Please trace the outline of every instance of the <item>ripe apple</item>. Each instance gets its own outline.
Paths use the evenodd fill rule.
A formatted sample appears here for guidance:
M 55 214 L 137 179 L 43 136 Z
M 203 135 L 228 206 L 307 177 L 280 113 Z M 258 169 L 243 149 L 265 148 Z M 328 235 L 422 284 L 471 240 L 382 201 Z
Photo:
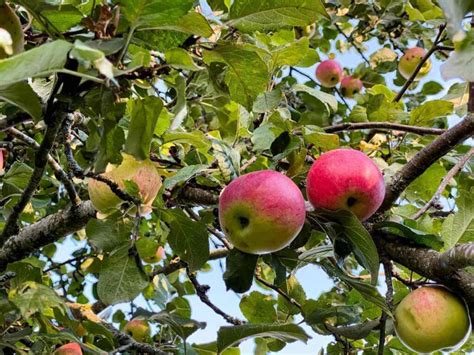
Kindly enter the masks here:
M 1 149 L 0 147 L 0 173 L 4 168 L 5 162 L 4 149 Z
M 11 7 L 5 2 L 0 7 L 0 59 L 3 59 L 11 55 L 19 53 L 24 50 L 24 38 L 23 31 L 20 20 Z
M 316 76 L 322 86 L 329 88 L 335 87 L 341 80 L 343 73 L 342 69 L 340 65 L 337 61 L 329 59 L 330 60 L 325 60 L 321 62 L 318 66 L 316 70 Z
M 219 219 L 220 225 L 225 234 L 238 250 L 252 254 L 263 254 L 278 251 L 290 244 L 301 230 L 305 220 L 305 202 L 300 190 L 290 178 L 278 172 L 270 170 L 264 170 L 246 174 L 234 180 L 222 191 L 219 201 Z
M 383 201 L 385 193 L 384 179 L 378 167 L 363 153 L 359 151 L 351 149 L 336 149 L 323 154 L 314 162 L 307 176 L 307 196 L 312 205 L 316 208 L 322 208 L 332 210 L 344 209 L 352 211 L 360 220 L 364 220 L 368 218 L 379 208 Z
M 113 165 L 109 164 L 103 176 L 117 183 L 121 189 L 125 189 L 125 181 L 130 180 L 136 183 L 143 203 L 140 210 L 141 215 L 148 214 L 151 210 L 151 206 L 158 193 L 162 183 L 161 178 L 152 161 L 148 160 L 137 161 L 133 156 L 127 154 L 123 154 L 123 162 L 117 167 Z M 88 189 L 90 198 L 95 208 L 102 213 L 108 213 L 124 202 L 111 190 L 107 184 L 98 181 L 94 179 L 89 179 L 88 184 Z
M 143 258 L 143 262 L 144 261 L 151 264 L 160 262 L 161 260 L 166 258 L 166 256 L 164 248 L 161 246 L 159 246 L 156 251 L 154 255 L 150 257 L 147 257 Z
M 55 350 L 54 355 L 82 355 L 82 351 L 80 346 L 78 343 L 72 342 L 61 346 Z
M 410 349 L 416 352 L 428 353 L 440 350 L 454 350 L 463 343 L 467 339 L 471 329 L 471 325 L 467 308 L 464 302 L 445 288 L 440 286 L 425 286 L 417 289 L 406 296 L 397 307 L 395 311 L 395 326 L 396 332 L 401 341 Z
M 340 86 L 342 95 L 345 97 L 350 98 L 354 97 L 354 95 L 362 91 L 363 87 L 363 84 L 361 80 L 357 78 L 355 78 L 351 76 L 346 76 L 341 80 L 341 84 Z
M 426 54 L 425 48 L 418 47 L 414 47 L 405 51 L 404 55 L 402 57 L 399 62 L 398 68 L 400 73 L 405 79 L 409 79 L 422 59 Z M 432 65 L 430 60 L 428 59 L 423 65 L 419 71 L 415 78 L 416 81 L 419 80 L 428 74 L 430 70 Z
M 150 328 L 148 324 L 145 320 L 137 319 L 133 319 L 126 324 L 124 328 L 124 332 L 132 337 L 135 341 L 139 342 L 143 342 L 147 340 L 146 339 L 150 337 Z

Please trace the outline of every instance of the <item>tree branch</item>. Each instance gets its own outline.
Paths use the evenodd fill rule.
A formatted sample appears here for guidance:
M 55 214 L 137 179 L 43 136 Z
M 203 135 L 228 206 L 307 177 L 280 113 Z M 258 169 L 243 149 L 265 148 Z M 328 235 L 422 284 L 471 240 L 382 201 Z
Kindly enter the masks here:
M 31 120 L 30 116 L 22 112 L 17 114 L 10 117 L 1 118 L 0 121 L 0 131 L 3 131 L 18 124 Z
M 291 304 L 295 306 L 302 312 L 302 308 L 301 304 L 287 294 L 280 288 L 268 282 L 262 278 L 257 274 L 255 274 L 255 278 L 261 283 L 267 287 L 273 290 L 283 297 L 285 299 Z
M 424 172 L 430 166 L 437 160 L 446 154 L 457 145 L 469 138 L 474 134 L 474 114 L 468 114 L 461 122 L 454 126 L 438 137 L 420 151 L 394 175 L 386 188 L 386 193 L 384 201 L 382 205 L 377 212 L 370 220 L 376 220 L 385 211 L 389 209 L 408 185 Z
M 447 269 L 452 271 L 464 268 L 470 266 L 474 266 L 474 242 L 470 242 L 472 243 L 467 243 L 458 245 L 441 254 L 439 262 L 441 266 Z
M 463 167 L 469 160 L 474 153 L 474 148 L 471 148 L 468 153 L 463 156 L 450 170 L 447 175 L 443 178 L 441 183 L 432 198 L 411 218 L 415 220 L 422 216 L 427 210 L 437 202 L 438 202 L 441 197 L 442 192 L 443 192 L 450 181 Z
M 360 123 L 343 123 L 323 128 L 326 133 L 332 133 L 349 130 L 376 129 L 384 129 L 401 131 L 419 134 L 422 135 L 429 134 L 436 135 L 440 135 L 446 132 L 446 130 L 442 129 L 425 127 L 421 127 L 399 124 L 388 122 L 362 122 Z
M 370 62 L 366 57 L 359 47 L 355 44 L 351 36 L 346 35 L 336 22 L 334 24 L 339 33 L 343 35 L 348 42 L 353 45 L 353 46 L 357 51 L 360 55 L 363 60 L 370 66 Z

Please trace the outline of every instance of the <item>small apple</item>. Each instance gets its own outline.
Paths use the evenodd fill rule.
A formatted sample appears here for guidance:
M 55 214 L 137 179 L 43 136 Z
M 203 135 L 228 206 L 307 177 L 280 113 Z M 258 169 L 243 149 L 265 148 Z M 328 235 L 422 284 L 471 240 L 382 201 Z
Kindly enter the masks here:
M 166 258 L 166 256 L 164 248 L 161 246 L 159 247 L 158 247 L 154 255 L 150 257 L 143 258 L 143 261 L 152 264 L 160 262 L 161 260 Z
M 0 59 L 8 58 L 8 56 L 22 52 L 24 49 L 24 38 L 22 26 L 20 21 L 18 17 L 15 13 L 13 9 L 5 2 L 0 7 Z
M 150 213 L 152 204 L 157 195 L 162 183 L 161 178 L 153 162 L 147 159 L 141 161 L 137 160 L 132 156 L 127 154 L 123 154 L 123 162 L 117 167 L 110 164 L 107 167 L 106 172 L 101 175 L 117 183 L 121 189 L 125 188 L 125 181 L 130 180 L 136 183 L 143 203 L 139 212 L 143 215 Z M 111 190 L 107 184 L 98 181 L 94 179 L 88 179 L 88 189 L 90 198 L 95 208 L 100 212 L 107 214 L 124 202 Z
M 440 350 L 452 351 L 461 346 L 468 337 L 471 329 L 471 324 L 467 308 L 464 302 L 445 288 L 440 286 L 425 286 L 417 289 L 406 296 L 397 307 L 395 311 L 395 326 L 396 332 L 401 341 L 410 349 L 416 352 L 428 353 Z
M 398 68 L 400 73 L 405 79 L 409 79 L 423 58 L 427 54 L 424 48 L 418 47 L 414 47 L 405 51 L 404 55 L 402 57 L 399 62 Z M 428 59 L 423 65 L 414 79 L 415 81 L 419 80 L 428 74 L 430 70 L 432 65 L 430 60 Z
M 329 88 L 333 88 L 340 82 L 343 75 L 342 69 L 340 65 L 337 61 L 329 59 L 330 60 L 325 60 L 321 62 L 318 66 L 316 70 L 316 76 L 322 86 Z
M 307 196 L 312 205 L 316 208 L 322 208 L 330 210 L 334 210 L 343 209 L 352 211 L 360 220 L 366 220 L 379 208 L 383 201 L 385 193 L 384 179 L 378 167 L 363 153 L 359 151 L 351 149 L 336 149 L 323 154 L 314 162 L 307 176 Z
M 234 180 L 222 191 L 219 201 L 219 220 L 222 230 L 237 249 L 250 254 L 262 254 L 274 252 L 282 249 L 291 243 L 303 227 L 305 219 L 305 201 L 299 188 L 290 178 L 278 172 L 270 170 L 264 170 L 246 174 Z
M 147 340 L 146 339 L 150 337 L 150 328 L 148 324 L 145 320 L 137 319 L 133 319 L 126 324 L 124 328 L 124 332 L 132 337 L 135 341 L 139 342 L 143 342 Z
M 82 350 L 79 344 L 74 342 L 72 342 L 61 346 L 61 347 L 55 350 L 54 355 L 83 355 Z
M 2 172 L 4 168 L 5 164 L 5 150 L 1 148 L 0 149 L 0 172 Z
M 357 78 L 355 78 L 351 76 L 346 76 L 341 80 L 341 84 L 340 86 L 342 95 L 345 97 L 350 98 L 354 97 L 354 95 L 362 91 L 363 87 L 363 84 L 361 80 Z

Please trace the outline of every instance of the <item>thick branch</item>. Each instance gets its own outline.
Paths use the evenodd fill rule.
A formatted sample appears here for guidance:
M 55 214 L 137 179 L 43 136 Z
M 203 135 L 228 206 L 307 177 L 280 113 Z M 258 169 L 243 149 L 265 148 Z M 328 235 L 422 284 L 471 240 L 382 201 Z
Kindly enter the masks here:
M 463 156 L 453 167 L 443 179 L 441 183 L 432 198 L 411 218 L 415 220 L 422 216 L 427 210 L 437 202 L 438 202 L 441 197 L 442 192 L 443 192 L 450 181 L 463 167 L 469 160 L 474 153 L 474 148 L 471 148 L 468 153 Z
M 323 128 L 326 133 L 332 133 L 349 130 L 376 129 L 384 129 L 401 131 L 406 132 L 414 133 L 422 135 L 428 134 L 437 135 L 441 135 L 447 131 L 443 129 L 424 127 L 419 127 L 393 123 L 387 122 L 363 122 L 359 123 L 344 123 L 331 126 Z
M 474 276 L 468 272 L 460 269 L 449 267 L 447 265 L 454 266 L 472 264 L 473 260 L 473 247 L 472 243 L 465 247 L 464 245 L 458 246 L 452 250 L 445 253 L 440 253 L 431 249 L 409 243 L 387 234 L 381 233 L 376 235 L 375 241 L 387 254 L 392 260 L 423 276 L 440 283 L 448 287 L 465 299 L 469 306 L 472 320 L 474 317 Z
M 474 114 L 468 114 L 462 121 L 445 132 L 420 151 L 394 175 L 387 187 L 384 201 L 377 214 L 379 217 L 382 212 L 388 210 L 406 188 L 413 181 L 419 176 L 430 166 L 437 160 L 446 154 L 457 145 L 469 138 L 474 134 Z
M 219 198 L 218 194 L 211 191 L 200 188 L 192 187 L 188 186 L 183 188 L 176 199 L 178 202 L 182 201 L 188 204 L 193 203 L 200 205 L 217 205 Z
M 95 218 L 96 211 L 90 201 L 86 201 L 76 206 L 73 206 L 67 209 L 48 216 L 22 230 L 16 235 L 12 236 L 3 246 L 0 250 L 0 271 L 4 271 L 9 263 L 21 260 L 41 248 L 85 227 L 85 226 L 90 219 Z

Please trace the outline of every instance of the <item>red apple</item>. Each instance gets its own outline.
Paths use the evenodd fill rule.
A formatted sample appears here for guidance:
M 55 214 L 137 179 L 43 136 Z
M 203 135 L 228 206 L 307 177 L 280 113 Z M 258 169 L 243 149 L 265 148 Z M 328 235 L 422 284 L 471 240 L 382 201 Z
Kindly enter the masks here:
M 0 173 L 4 168 L 5 160 L 4 153 L 4 149 L 0 149 Z
M 82 351 L 80 346 L 78 343 L 72 342 L 61 346 L 55 350 L 54 355 L 82 355 Z
M 425 48 L 418 47 L 414 47 L 405 51 L 404 55 L 402 57 L 399 62 L 398 68 L 400 73 L 405 79 L 409 79 L 419 64 L 422 59 L 426 54 Z M 414 80 L 419 80 L 428 74 L 431 68 L 431 61 L 428 59 L 423 65 L 416 76 Z
M 127 154 L 123 154 L 123 162 L 118 166 L 109 165 L 103 176 L 117 183 L 122 190 L 125 188 L 125 180 L 131 180 L 137 184 L 143 203 L 140 210 L 141 214 L 147 214 L 151 212 L 151 206 L 158 193 L 162 183 L 161 178 L 153 162 L 147 159 L 141 161 L 137 160 L 132 156 Z M 88 186 L 89 196 L 95 208 L 102 213 L 109 213 L 124 202 L 104 183 L 93 179 L 88 179 Z
M 316 76 L 322 86 L 330 88 L 335 87 L 341 80 L 343 73 L 342 69 L 340 65 L 337 61 L 333 60 L 323 60 L 318 66 L 316 70 Z
M 348 98 L 351 98 L 356 94 L 362 91 L 363 87 L 363 84 L 361 80 L 357 78 L 355 78 L 351 76 L 347 76 L 342 79 L 341 84 L 340 86 L 342 95 Z
M 150 328 L 148 324 L 145 320 L 137 319 L 133 319 L 126 324 L 124 328 L 124 332 L 132 337 L 135 341 L 139 342 L 143 342 L 147 340 L 146 339 L 150 337 Z
M 401 341 L 410 349 L 418 353 L 429 353 L 441 350 L 452 351 L 461 346 L 467 339 L 470 333 L 471 325 L 467 308 L 464 302 L 445 288 L 440 286 L 425 286 L 417 289 L 406 296 L 397 307 L 395 311 L 395 326 L 396 332 Z
M 307 196 L 312 205 L 316 208 L 322 208 L 332 210 L 344 209 L 352 211 L 360 220 L 364 220 L 368 218 L 379 208 L 383 201 L 385 193 L 384 179 L 378 167 L 366 155 L 359 151 L 351 149 L 336 149 L 321 155 L 313 164 L 307 176 Z
M 222 230 L 237 249 L 250 254 L 262 254 L 274 252 L 282 249 L 291 243 L 303 227 L 305 219 L 305 202 L 300 190 L 292 180 L 279 172 L 268 170 L 264 170 L 246 174 L 234 180 L 222 191 L 219 202 L 219 219 Z

